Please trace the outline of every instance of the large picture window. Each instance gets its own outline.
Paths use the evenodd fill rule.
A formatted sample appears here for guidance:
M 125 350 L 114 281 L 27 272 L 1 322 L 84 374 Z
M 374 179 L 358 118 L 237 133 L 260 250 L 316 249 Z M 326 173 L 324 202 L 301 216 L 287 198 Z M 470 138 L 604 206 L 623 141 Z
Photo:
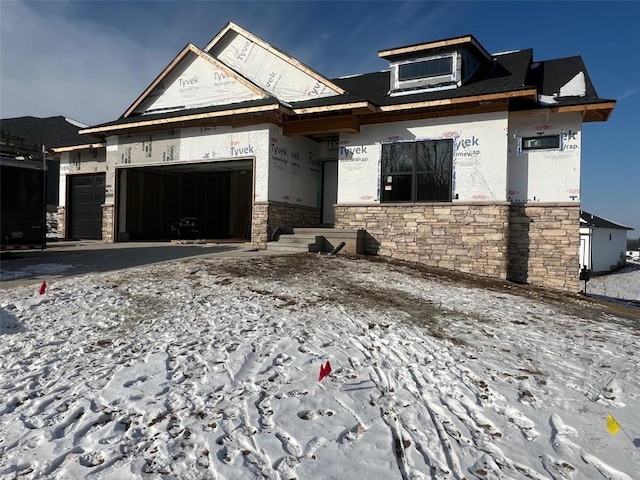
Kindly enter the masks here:
M 452 201 L 452 180 L 453 140 L 438 140 L 387 144 L 382 144 L 381 181 L 381 202 L 423 202 Z

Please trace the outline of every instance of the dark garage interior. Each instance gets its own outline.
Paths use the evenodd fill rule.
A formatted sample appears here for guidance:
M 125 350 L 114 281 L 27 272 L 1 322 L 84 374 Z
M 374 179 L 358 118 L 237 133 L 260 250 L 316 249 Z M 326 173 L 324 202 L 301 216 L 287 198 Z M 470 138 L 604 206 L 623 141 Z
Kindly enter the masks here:
M 253 160 L 231 161 L 183 164 L 152 167 L 122 168 L 117 170 L 118 203 L 117 207 L 118 241 L 141 241 L 177 239 L 250 239 L 251 211 L 253 187 Z

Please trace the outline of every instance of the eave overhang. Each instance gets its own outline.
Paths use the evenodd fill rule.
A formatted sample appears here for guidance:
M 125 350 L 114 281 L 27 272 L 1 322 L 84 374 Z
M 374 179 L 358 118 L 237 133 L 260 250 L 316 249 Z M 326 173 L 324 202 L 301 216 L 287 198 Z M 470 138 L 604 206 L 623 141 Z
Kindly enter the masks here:
M 523 108 L 517 111 L 512 112 L 512 115 L 529 115 L 533 113 L 547 112 L 548 113 L 557 113 L 580 112 L 582 115 L 583 122 L 600 122 L 607 121 L 615 108 L 616 102 L 612 100 L 603 102 L 572 105 L 556 106 L 540 107 L 533 109 Z
M 100 142 L 101 143 L 82 144 L 84 145 L 68 146 L 51 148 L 50 151 L 57 153 L 61 153 L 88 149 L 93 148 L 97 149 L 98 148 L 106 147 L 106 143 Z
M 194 122 L 204 120 L 214 120 L 243 115 L 262 114 L 274 113 L 291 114 L 291 109 L 280 104 L 267 105 L 209 112 L 197 114 L 185 115 L 156 119 L 145 120 L 142 118 L 138 121 L 99 126 L 81 130 L 77 133 L 84 134 L 118 134 L 127 130 L 151 128 L 156 127 L 170 127 L 179 124 Z

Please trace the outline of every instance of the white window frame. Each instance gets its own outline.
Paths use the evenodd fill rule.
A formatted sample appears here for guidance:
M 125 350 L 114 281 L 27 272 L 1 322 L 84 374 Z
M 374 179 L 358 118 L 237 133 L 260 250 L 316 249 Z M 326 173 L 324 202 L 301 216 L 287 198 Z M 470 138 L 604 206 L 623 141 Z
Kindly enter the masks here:
M 454 51 L 449 53 L 424 57 L 410 59 L 393 63 L 391 65 L 392 91 L 396 91 L 424 87 L 432 87 L 437 88 L 439 83 L 454 83 L 458 81 L 458 52 Z M 449 74 L 419 78 L 403 81 L 399 80 L 399 67 L 408 64 L 440 59 L 443 58 L 452 58 L 452 72 Z

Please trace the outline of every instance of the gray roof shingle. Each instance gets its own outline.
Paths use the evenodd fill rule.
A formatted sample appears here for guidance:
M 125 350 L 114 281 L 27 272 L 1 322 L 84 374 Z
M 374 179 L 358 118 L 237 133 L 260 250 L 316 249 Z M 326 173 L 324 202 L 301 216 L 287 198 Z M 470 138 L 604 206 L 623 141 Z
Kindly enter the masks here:
M 69 146 L 82 145 L 101 141 L 98 137 L 83 135 L 79 135 L 78 132 L 81 128 L 71 123 L 63 116 L 48 117 L 44 118 L 30 116 L 0 119 L 0 130 L 4 133 L 8 133 L 9 135 L 23 138 L 27 142 L 50 148 Z

